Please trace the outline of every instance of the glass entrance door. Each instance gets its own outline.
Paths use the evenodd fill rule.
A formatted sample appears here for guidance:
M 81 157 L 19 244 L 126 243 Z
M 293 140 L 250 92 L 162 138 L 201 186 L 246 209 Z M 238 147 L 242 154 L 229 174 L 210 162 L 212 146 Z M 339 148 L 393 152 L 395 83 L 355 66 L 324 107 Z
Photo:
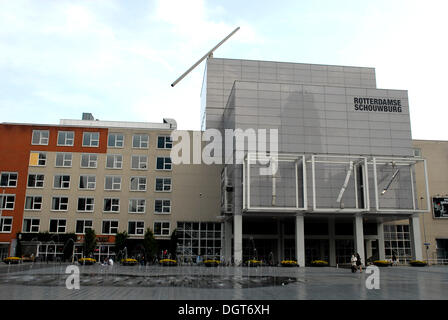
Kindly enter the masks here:
M 329 254 L 329 240 L 327 239 L 305 239 L 305 263 L 306 265 L 310 265 L 312 261 L 317 260 L 323 260 L 328 262 Z

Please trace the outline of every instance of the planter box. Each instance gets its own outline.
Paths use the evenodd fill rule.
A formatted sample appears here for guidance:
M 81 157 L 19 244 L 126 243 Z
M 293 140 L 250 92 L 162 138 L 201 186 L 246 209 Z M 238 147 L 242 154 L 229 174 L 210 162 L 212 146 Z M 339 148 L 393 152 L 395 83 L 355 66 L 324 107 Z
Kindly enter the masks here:
M 21 258 L 15 257 L 9 257 L 2 260 L 7 264 L 17 264 L 21 262 L 22 260 Z
M 376 266 L 381 267 L 387 267 L 392 265 L 392 262 L 386 261 L 375 261 L 372 263 Z
M 175 260 L 168 259 L 164 259 L 159 261 L 159 264 L 163 266 L 177 266 L 177 261 Z
M 207 261 L 204 261 L 204 265 L 207 267 L 217 267 L 220 263 L 220 262 L 215 260 L 209 261 L 205 260 Z
M 410 261 L 410 265 L 413 266 L 418 267 L 422 267 L 427 266 L 427 263 L 423 261 Z
M 138 263 L 137 260 L 133 259 L 125 259 L 121 261 L 122 265 L 127 266 L 133 266 L 137 264 Z
M 96 259 L 90 258 L 82 258 L 78 260 L 78 263 L 82 265 L 92 265 L 96 263 L 97 262 Z

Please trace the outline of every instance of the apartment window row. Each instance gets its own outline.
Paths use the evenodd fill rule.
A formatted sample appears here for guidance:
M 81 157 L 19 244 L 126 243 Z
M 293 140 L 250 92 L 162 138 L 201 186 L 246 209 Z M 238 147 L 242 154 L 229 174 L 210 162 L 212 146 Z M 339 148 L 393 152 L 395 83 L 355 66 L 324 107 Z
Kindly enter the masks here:
M 95 197 L 78 197 L 77 202 L 77 212 L 94 212 L 95 201 Z M 42 211 L 43 197 L 38 195 L 33 195 L 31 196 L 26 196 L 25 205 L 25 210 L 32 211 Z M 69 198 L 66 196 L 53 196 L 51 199 L 51 211 L 68 211 Z M 154 213 L 159 214 L 170 214 L 171 212 L 172 203 L 170 199 L 154 199 Z M 103 213 L 120 213 L 120 198 L 108 198 L 103 198 Z M 145 213 L 147 201 L 146 199 L 129 199 L 128 206 L 128 213 Z M 5 205 L 12 207 L 7 209 L 13 209 L 14 205 L 14 201 L 12 203 L 5 201 Z
M 101 229 L 101 235 L 113 235 L 119 232 L 119 220 L 102 220 Z M 40 218 L 24 218 L 23 223 L 23 233 L 36 233 L 40 231 Z M 49 233 L 67 233 L 67 223 L 66 219 L 50 219 L 49 224 Z M 170 236 L 170 222 L 166 221 L 155 221 L 153 224 L 153 232 L 155 236 Z M 128 221 L 127 233 L 130 235 L 144 235 L 145 227 L 145 222 L 136 220 L 137 221 Z M 84 234 L 89 229 L 93 229 L 93 220 L 89 219 L 76 219 L 75 232 L 77 234 Z M 3 233 L 11 232 L 12 224 L 12 218 L 2 218 L 0 226 Z
M 123 156 L 119 154 L 107 154 L 106 159 L 105 168 L 110 169 L 123 169 Z M 148 155 L 131 155 L 131 169 L 138 170 L 148 170 Z M 83 168 L 98 168 L 98 154 L 81 154 L 80 167 Z M 33 151 L 30 155 L 30 166 L 47 166 L 47 156 L 46 152 L 38 151 Z M 72 153 L 62 152 L 56 154 L 55 167 L 72 167 Z M 156 170 L 172 170 L 172 162 L 170 157 L 156 157 Z M 5 172 L 2 176 L 2 182 L 8 183 L 11 180 L 14 184 L 14 176 L 10 177 L 7 174 L 15 174 Z M 17 176 L 15 180 L 17 183 Z
M 132 137 L 132 148 L 147 149 L 149 148 L 149 134 L 134 134 Z M 124 148 L 124 134 L 118 133 L 109 133 L 108 138 L 108 147 L 113 148 Z M 170 136 L 157 136 L 157 149 L 172 149 L 172 140 Z
M 57 146 L 74 146 L 75 135 L 75 131 L 58 131 L 57 142 Z M 82 143 L 82 147 L 99 147 L 100 134 L 99 132 L 83 132 Z M 48 145 L 50 133 L 49 130 L 33 130 L 31 145 Z M 149 134 L 134 134 L 132 137 L 132 148 L 149 149 Z M 120 133 L 108 133 L 108 147 L 115 148 L 124 148 L 124 134 Z M 172 149 L 172 140 L 170 136 L 157 136 L 157 148 L 162 149 Z
M 74 146 L 75 135 L 75 131 L 58 131 L 57 142 L 57 146 Z M 49 134 L 50 136 L 49 130 L 33 130 L 32 134 L 32 138 L 31 145 L 49 145 Z M 83 132 L 82 143 L 82 147 L 99 147 L 100 132 Z
M 144 176 L 133 176 L 129 178 L 129 191 L 140 191 L 142 192 L 147 191 L 148 178 Z M 78 190 L 96 190 L 96 175 L 80 174 L 78 182 Z M 105 176 L 104 181 L 104 190 L 109 191 L 121 191 L 122 187 L 122 176 Z M 71 185 L 71 176 L 64 174 L 57 174 L 53 176 L 53 182 L 52 187 L 55 189 L 70 189 Z M 44 188 L 45 174 L 32 173 L 28 175 L 28 179 L 27 188 Z M 155 192 L 170 192 L 172 187 L 172 182 L 171 178 L 155 178 Z

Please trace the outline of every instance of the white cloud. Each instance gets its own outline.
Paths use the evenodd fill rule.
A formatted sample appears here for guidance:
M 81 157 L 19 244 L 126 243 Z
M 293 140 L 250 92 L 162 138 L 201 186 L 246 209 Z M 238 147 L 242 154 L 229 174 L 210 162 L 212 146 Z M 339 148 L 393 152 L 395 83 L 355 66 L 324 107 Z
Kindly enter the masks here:
M 406 5 L 401 6 L 398 10 L 385 11 L 373 6 L 368 10 L 369 14 L 361 17 L 357 26 L 359 35 L 340 53 L 346 60 L 361 66 L 376 67 L 377 85 L 380 88 L 408 90 L 413 138 L 438 139 L 448 140 L 448 134 L 446 130 L 445 120 L 448 116 L 448 110 L 440 99 L 445 90 L 445 76 L 448 72 L 448 66 L 444 61 L 448 55 L 448 46 L 446 41 L 442 40 L 446 37 L 445 33 L 448 28 L 448 23 L 445 17 L 448 7 L 448 3 L 444 2 L 430 1 L 424 2 L 406 1 Z

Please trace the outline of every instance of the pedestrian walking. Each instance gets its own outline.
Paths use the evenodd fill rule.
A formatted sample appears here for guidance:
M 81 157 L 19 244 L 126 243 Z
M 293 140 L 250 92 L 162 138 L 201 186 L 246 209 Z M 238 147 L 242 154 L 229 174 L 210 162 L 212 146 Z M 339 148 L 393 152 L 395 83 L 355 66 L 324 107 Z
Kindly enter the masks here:
M 353 254 L 351 258 L 351 269 L 352 273 L 355 273 L 357 269 L 356 262 L 357 264 L 357 257 Z
M 361 258 L 359 254 L 360 253 L 356 253 L 356 260 L 357 258 L 356 265 L 357 267 L 360 271 L 362 274 L 362 263 Z
M 396 255 L 394 251 L 393 254 L 392 258 L 393 266 L 399 265 L 398 264 L 398 260 Z

